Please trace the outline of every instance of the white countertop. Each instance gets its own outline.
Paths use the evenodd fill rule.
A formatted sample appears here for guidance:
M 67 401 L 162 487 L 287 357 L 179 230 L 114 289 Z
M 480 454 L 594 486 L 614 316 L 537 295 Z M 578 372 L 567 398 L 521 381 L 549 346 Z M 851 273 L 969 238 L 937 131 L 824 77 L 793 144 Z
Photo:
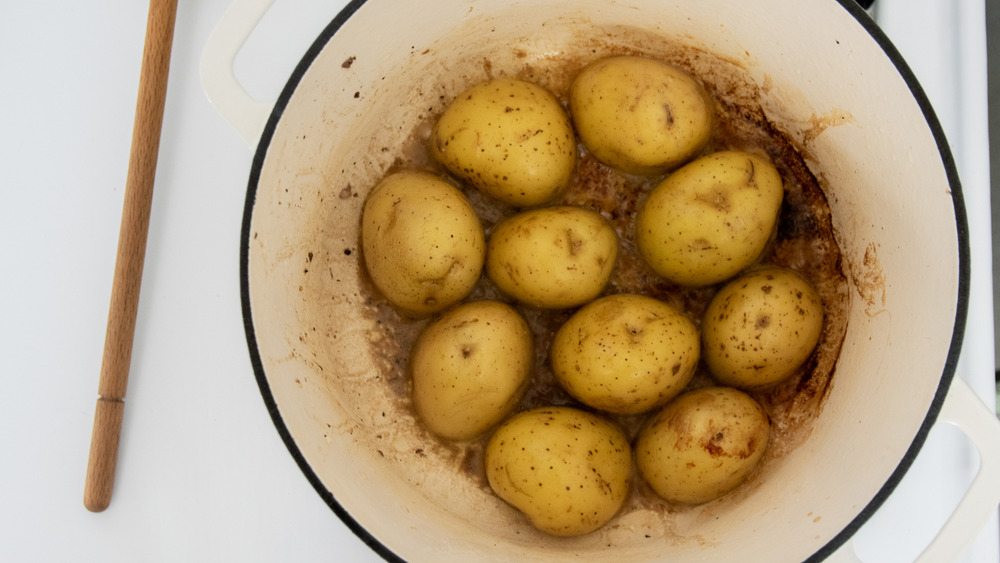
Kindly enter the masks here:
M 127 169 L 147 5 L 133 0 L 0 2 L 0 189 L 5 203 L 0 209 L 0 352 L 6 364 L 7 390 L 0 403 L 0 561 L 374 561 L 381 560 L 342 524 L 304 478 L 273 427 L 253 377 L 243 331 L 238 280 L 239 235 L 251 153 L 205 99 L 197 72 L 203 45 L 230 0 L 179 1 L 170 78 L 114 498 L 108 511 L 95 515 L 83 509 L 82 496 Z M 990 348 L 959 368 L 990 402 L 993 355 L 989 255 L 989 175 L 976 155 L 983 133 L 962 125 L 962 111 L 985 117 L 985 53 L 981 62 L 954 71 L 973 84 L 972 91 L 938 92 L 944 81 L 927 88 L 953 144 L 964 147 L 958 158 L 973 228 L 975 289 L 969 335 Z M 300 56 L 345 1 L 279 0 L 243 49 L 235 69 L 250 91 L 265 100 L 275 97 Z M 944 479 L 961 490 L 964 470 L 932 467 L 921 482 L 904 482 L 899 491 L 916 490 L 897 508 L 887 507 L 860 533 L 858 552 L 880 562 L 886 553 L 910 560 L 946 516 L 940 509 L 921 505 L 923 483 Z M 962 438 L 949 428 L 936 428 L 913 470 L 917 473 Z M 988 532 L 966 561 L 998 561 L 995 530 Z M 901 37 L 898 46 L 922 59 L 927 43 Z M 953 48 L 976 51 L 976 37 Z M 908 22 L 904 31 L 919 37 L 919 23 Z M 984 236 L 986 260 L 975 261 Z M 893 2 L 882 0 L 888 18 Z M 925 1 L 943 7 L 947 0 Z

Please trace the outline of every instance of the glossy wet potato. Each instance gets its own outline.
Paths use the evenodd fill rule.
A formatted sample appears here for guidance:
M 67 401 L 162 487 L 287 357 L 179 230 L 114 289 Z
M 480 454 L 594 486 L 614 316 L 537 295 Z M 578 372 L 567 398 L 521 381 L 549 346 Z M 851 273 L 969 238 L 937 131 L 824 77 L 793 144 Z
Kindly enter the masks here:
M 501 291 L 518 302 L 545 309 L 560 309 L 582 305 L 599 296 L 606 286 L 614 269 L 618 252 L 618 238 L 611 224 L 600 214 L 586 208 L 570 206 L 553 206 L 519 213 L 496 225 L 488 238 L 485 265 L 486 274 Z
M 760 257 L 775 231 L 783 197 L 782 178 L 767 156 L 743 151 L 721 151 L 706 155 L 684 166 L 668 176 L 652 190 L 636 218 L 636 237 L 640 252 L 651 268 L 666 279 L 679 285 L 699 287 L 719 283 L 731 278 L 751 265 Z
M 714 377 L 722 383 L 746 389 L 763 388 L 781 381 L 801 366 L 811 354 L 821 336 L 824 315 L 822 303 L 816 291 L 808 281 L 791 269 L 770 267 L 752 271 L 726 284 L 715 296 L 706 310 L 702 324 L 704 357 Z
M 598 299 L 581 308 L 559 329 L 552 340 L 551 357 L 552 369 L 561 386 L 576 399 L 593 408 L 617 414 L 638 414 L 662 406 L 682 391 L 694 375 L 699 359 L 700 342 L 697 327 L 679 311 L 667 304 L 647 296 L 631 294 L 617 294 Z
M 497 79 L 476 85 L 458 95 L 437 121 L 429 147 L 435 158 L 457 176 L 465 179 L 484 193 L 503 202 L 521 207 L 540 205 L 554 200 L 565 188 L 573 171 L 576 155 L 576 144 L 571 123 L 555 96 L 540 86 L 523 80 Z
M 520 400 L 529 381 L 534 356 L 532 335 L 525 320 L 511 306 L 495 301 L 476 301 L 457 306 L 424 328 L 414 346 L 409 363 L 414 408 L 423 423 L 435 434 L 449 440 L 472 440 L 505 418 Z
M 688 161 L 702 150 L 711 137 L 714 122 L 713 107 L 703 87 L 692 77 L 681 69 L 652 58 L 631 56 L 601 58 L 583 68 L 574 81 L 570 90 L 569 103 L 577 130 L 588 150 L 604 163 L 631 174 L 652 175 L 661 174 Z
M 480 277 L 485 251 L 484 233 L 478 218 L 461 191 L 439 177 L 425 173 L 401 172 L 382 179 L 367 199 L 362 216 L 362 242 L 364 259 L 369 275 L 384 297 L 401 309 L 414 314 L 426 314 L 440 311 L 464 298 L 472 289 Z
M 716 499 L 731 491 L 744 481 L 762 459 L 769 439 L 770 429 L 766 412 L 749 396 L 732 388 L 710 387 L 686 393 L 657 413 L 640 433 L 635 444 L 638 471 L 657 494 L 668 501 L 684 504 L 699 504 Z
M 632 477 L 632 452 L 627 437 L 618 426 L 596 415 L 568 407 L 542 407 L 517 414 L 503 424 L 491 438 L 486 448 L 485 463 L 487 478 L 492 489 L 501 497 L 524 513 L 537 528 L 557 536 L 576 536 L 595 531 L 613 518 L 623 506 L 630 489 Z

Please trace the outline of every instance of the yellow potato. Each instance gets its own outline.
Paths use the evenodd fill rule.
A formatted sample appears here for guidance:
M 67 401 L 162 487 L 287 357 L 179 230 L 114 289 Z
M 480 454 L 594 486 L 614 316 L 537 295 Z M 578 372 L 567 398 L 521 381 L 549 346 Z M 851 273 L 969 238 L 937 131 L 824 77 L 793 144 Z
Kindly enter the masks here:
M 654 271 L 671 282 L 685 286 L 706 286 L 729 279 L 755 262 L 764 250 L 775 230 L 783 196 L 782 180 L 774 165 L 765 157 L 734 151 L 724 151 L 702 157 L 686 165 L 669 176 L 652 190 L 636 217 L 636 242 L 641 255 Z
M 485 251 L 485 234 L 477 216 L 462 192 L 438 177 L 418 172 L 401 172 L 385 177 L 372 191 L 365 203 L 362 220 L 362 247 L 365 264 L 373 283 L 391 303 L 410 313 L 425 314 L 439 311 L 463 299 L 471 290 L 481 275 Z
M 525 81 L 503 78 L 476 85 L 457 96 L 441 116 L 434 129 L 430 146 L 432 155 L 456 175 L 470 182 L 483 192 L 506 203 L 521 207 L 546 203 L 558 197 L 567 185 L 575 165 L 576 155 L 576 140 L 568 117 L 553 94 L 541 87 Z
M 593 155 L 603 162 L 632 174 L 651 175 L 661 173 L 680 165 L 697 155 L 707 144 L 713 131 L 714 113 L 711 100 L 700 84 L 684 71 L 657 60 L 631 56 L 618 56 L 599 60 L 585 67 L 574 80 L 570 93 L 570 109 L 580 138 Z
M 624 414 L 640 413 L 661 406 L 680 393 L 693 376 L 698 363 L 700 347 L 698 331 L 692 322 L 668 304 L 643 295 L 620 294 L 604 297 L 590 303 L 578 311 L 557 331 L 551 346 L 551 364 L 558 381 L 565 390 L 586 405 L 609 412 Z
M 769 439 L 770 427 L 767 415 L 756 401 L 744 393 L 732 388 L 716 387 L 697 390 L 683 394 L 658 412 L 640 432 L 635 445 L 637 467 L 642 477 L 657 494 L 668 501 L 684 504 L 699 504 L 719 498 L 742 483 L 763 457 Z
M 412 396 L 415 410 L 422 421 L 433 433 L 450 440 L 470 440 L 498 423 L 511 411 L 523 395 L 530 377 L 534 359 L 532 334 L 525 320 L 510 306 L 494 301 L 477 301 L 460 305 L 425 327 L 414 346 L 409 366 L 412 382 Z
M 630 490 L 632 467 L 631 450 L 626 435 L 618 426 L 595 415 L 567 407 L 543 407 L 517 414 L 500 426 L 487 445 L 485 463 L 488 482 L 495 493 L 527 516 L 535 527 L 557 536 L 576 536 L 594 531 L 612 519 L 624 504 Z
M 791 269 L 769 267 L 749 273 L 726 284 L 713 298 L 703 316 L 703 354 L 710 370 L 719 382 L 742 388 L 762 388 L 778 382 L 789 376 L 808 359 L 820 338 L 823 326 L 824 310 L 819 295 L 809 282 Z
M 580 305 L 597 297 L 610 279 L 617 256 L 617 235 L 612 225 L 599 213 L 578 207 L 560 206 L 532 210 L 517 214 L 499 223 L 490 235 L 487 247 L 486 273 L 500 290 L 519 301 L 540 308 L 566 308 Z

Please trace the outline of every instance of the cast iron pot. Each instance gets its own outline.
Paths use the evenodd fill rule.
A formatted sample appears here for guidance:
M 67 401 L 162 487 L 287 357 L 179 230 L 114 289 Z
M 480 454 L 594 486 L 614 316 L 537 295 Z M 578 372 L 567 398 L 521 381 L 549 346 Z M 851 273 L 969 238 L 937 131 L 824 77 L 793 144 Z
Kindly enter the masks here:
M 959 181 L 943 133 L 919 85 L 889 41 L 853 0 L 733 2 L 729 0 L 507 0 L 351 1 L 304 55 L 275 104 L 255 102 L 233 78 L 232 64 L 238 49 L 273 0 L 241 0 L 232 5 L 206 46 L 201 75 L 210 99 L 255 151 L 247 195 L 241 245 L 241 284 L 246 331 L 253 366 L 266 405 L 289 450 L 319 494 L 353 531 L 385 558 L 418 561 L 536 561 L 585 557 L 590 561 L 796 561 L 854 557 L 844 544 L 892 492 L 937 421 L 954 422 L 966 430 L 983 455 L 980 475 L 948 525 L 923 555 L 928 561 L 952 557 L 973 538 L 1000 498 L 1000 428 L 991 413 L 955 375 L 968 301 L 968 236 Z M 385 330 L 374 315 L 358 254 L 360 209 L 369 190 L 391 165 L 426 114 L 473 82 L 529 63 L 543 67 L 565 57 L 584 57 L 624 48 L 654 52 L 661 39 L 720 62 L 750 88 L 768 120 L 791 137 L 827 195 L 850 294 L 847 330 L 831 385 L 803 443 L 770 463 L 760 477 L 722 501 L 676 512 L 632 510 L 593 535 L 559 540 L 536 531 L 460 466 L 452 449 L 431 446 L 398 393 L 405 380 L 405 354 L 387 355 Z

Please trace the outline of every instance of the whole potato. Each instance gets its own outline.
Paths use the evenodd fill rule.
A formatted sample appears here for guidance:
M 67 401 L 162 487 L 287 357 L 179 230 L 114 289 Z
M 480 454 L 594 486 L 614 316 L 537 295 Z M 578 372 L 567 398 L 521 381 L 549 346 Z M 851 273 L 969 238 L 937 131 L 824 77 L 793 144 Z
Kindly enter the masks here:
M 570 108 L 580 138 L 594 156 L 605 163 L 631 174 L 649 175 L 661 173 L 680 165 L 697 155 L 707 144 L 713 131 L 714 113 L 711 100 L 700 84 L 684 71 L 657 60 L 633 56 L 619 56 L 602 59 L 588 65 L 575 78 L 570 90 Z
M 485 234 L 476 214 L 461 191 L 436 176 L 417 172 L 401 172 L 387 176 L 373 190 L 365 202 L 362 219 L 362 247 L 365 264 L 375 286 L 397 307 L 414 314 L 426 314 L 438 311 L 463 299 L 471 290 L 481 275 L 485 252 Z
M 770 425 L 767 415 L 756 401 L 744 393 L 732 388 L 716 387 L 691 391 L 680 396 L 657 413 L 640 432 L 635 447 L 637 468 L 645 481 L 659 496 L 669 501 L 684 504 L 699 504 L 721 497 L 742 483 L 763 457 L 769 439 Z
M 768 158 L 737 151 L 723 151 L 704 156 L 677 170 L 653 189 L 637 214 L 635 231 L 637 246 L 643 258 L 656 273 L 670 281 L 683 286 L 706 286 L 729 279 L 756 261 L 764 250 L 775 229 L 783 197 L 782 178 Z
M 472 439 L 501 421 L 520 400 L 529 381 L 534 359 L 532 334 L 525 320 L 508 305 L 493 301 L 474 301 L 457 306 L 424 328 L 414 346 L 409 366 L 412 379 L 412 398 L 417 415 L 431 431 L 447 439 L 456 440 Z
M 487 445 L 485 463 L 488 482 L 495 493 L 527 516 L 535 527 L 556 536 L 576 536 L 594 531 L 613 518 L 625 502 L 631 486 L 632 458 L 627 437 L 618 426 L 595 415 L 567 407 L 542 407 L 515 415 L 500 426 Z
M 698 330 L 691 321 L 668 304 L 643 295 L 619 294 L 601 298 L 588 304 L 575 313 L 556 333 L 551 346 L 551 364 L 558 381 L 566 391 L 586 405 L 609 412 L 624 414 L 640 413 L 661 406 L 680 393 L 693 376 L 698 364 L 700 345 Z
M 599 213 L 570 205 L 531 210 L 514 215 L 496 225 L 488 240 L 486 258 L 486 273 L 502 292 L 522 302 L 540 308 L 566 308 L 580 305 L 597 297 L 608 282 L 616 262 L 618 238 L 613 226 Z
M 569 118 L 553 94 L 541 87 L 525 81 L 503 78 L 476 85 L 457 96 L 441 116 L 435 126 L 430 145 L 432 155 L 453 173 L 470 182 L 483 192 L 499 200 L 519 207 L 539 205 L 555 199 L 567 185 L 575 165 L 576 144 Z
M 820 339 L 823 326 L 824 312 L 821 299 L 811 284 L 795 271 L 786 268 L 768 267 L 744 275 L 726 284 L 713 298 L 703 316 L 703 355 L 710 370 L 717 380 L 726 384 L 747 389 L 765 387 L 785 379 L 807 360 Z

